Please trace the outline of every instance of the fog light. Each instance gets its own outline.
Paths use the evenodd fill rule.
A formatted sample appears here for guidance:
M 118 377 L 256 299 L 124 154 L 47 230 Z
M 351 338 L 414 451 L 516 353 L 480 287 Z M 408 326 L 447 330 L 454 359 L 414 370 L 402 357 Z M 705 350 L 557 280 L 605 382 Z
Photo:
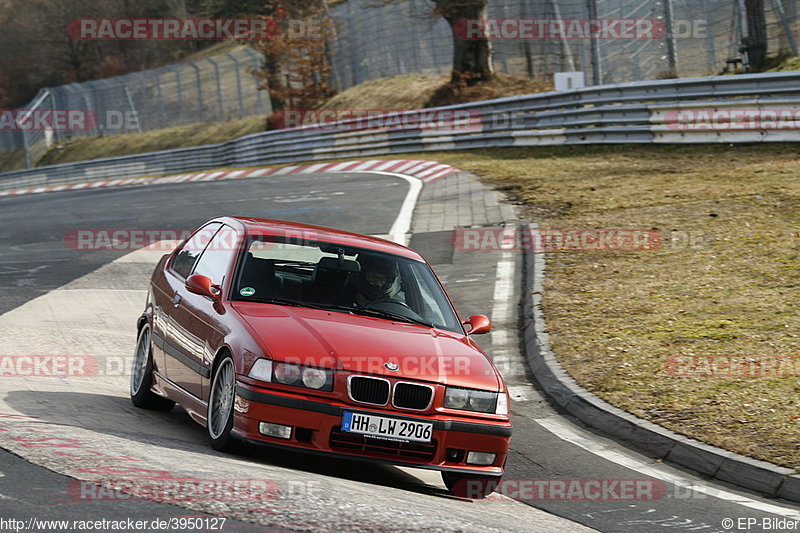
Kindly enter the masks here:
M 469 464 L 483 466 L 488 466 L 494 463 L 497 454 L 491 453 L 472 451 L 468 451 L 466 463 Z
M 287 439 L 291 438 L 292 427 L 283 425 L 264 422 L 259 422 L 259 432 L 266 436 Z

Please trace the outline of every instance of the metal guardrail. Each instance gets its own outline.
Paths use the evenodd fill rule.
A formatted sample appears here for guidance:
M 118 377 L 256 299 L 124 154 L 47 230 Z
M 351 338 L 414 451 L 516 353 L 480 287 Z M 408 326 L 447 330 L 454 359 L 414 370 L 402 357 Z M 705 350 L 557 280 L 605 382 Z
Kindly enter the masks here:
M 95 180 L 178 173 L 221 167 L 238 167 L 415 152 L 518 146 L 610 143 L 800 142 L 800 71 L 778 73 L 667 80 L 599 86 L 567 92 L 553 92 L 505 98 L 426 110 L 430 112 L 458 111 L 472 116 L 468 123 L 453 124 L 452 129 L 375 129 L 355 120 L 337 122 L 336 129 L 315 127 L 271 131 L 244 136 L 224 143 L 48 166 L 0 174 L 0 189 L 61 184 Z M 787 111 L 799 120 L 781 126 L 777 121 Z M 699 120 L 682 121 L 687 114 Z M 401 115 L 417 116 L 410 110 Z

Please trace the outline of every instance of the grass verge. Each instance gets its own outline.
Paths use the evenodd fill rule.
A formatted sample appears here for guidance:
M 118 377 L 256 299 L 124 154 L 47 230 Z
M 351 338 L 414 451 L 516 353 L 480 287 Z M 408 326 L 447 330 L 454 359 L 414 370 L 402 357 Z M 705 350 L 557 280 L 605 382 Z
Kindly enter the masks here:
M 63 163 L 107 157 L 119 156 L 223 142 L 248 134 L 263 131 L 265 122 L 263 117 L 251 117 L 242 119 L 218 123 L 182 126 L 133 134 L 116 135 L 97 137 L 76 138 L 49 149 L 38 162 L 37 166 Z
M 616 406 L 692 438 L 790 468 L 800 469 L 800 378 L 711 377 L 702 375 L 703 365 L 689 368 L 681 378 L 668 372 L 667 360 L 675 356 L 758 357 L 798 356 L 800 315 L 797 311 L 797 291 L 800 286 L 800 183 L 794 178 L 800 171 L 797 145 L 760 145 L 746 146 L 600 146 L 486 150 L 456 153 L 417 154 L 474 172 L 518 201 L 525 215 L 548 229 L 613 228 L 656 229 L 671 237 L 657 250 L 632 252 L 548 252 L 543 308 L 556 357 L 582 386 Z M 800 359 L 795 359 L 795 371 L 800 372 Z

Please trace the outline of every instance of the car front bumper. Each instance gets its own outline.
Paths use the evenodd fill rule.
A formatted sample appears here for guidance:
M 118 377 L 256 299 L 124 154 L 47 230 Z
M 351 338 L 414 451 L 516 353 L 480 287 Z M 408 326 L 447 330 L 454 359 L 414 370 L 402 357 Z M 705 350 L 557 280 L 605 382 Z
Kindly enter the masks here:
M 413 416 L 403 412 L 342 403 L 334 400 L 324 401 L 302 395 L 263 389 L 237 382 L 233 435 L 248 442 L 352 459 L 384 462 L 399 465 L 462 473 L 501 476 L 509 447 L 512 425 L 508 423 L 471 419 L 457 419 L 442 415 Z M 345 411 L 433 423 L 432 443 L 403 442 L 362 436 L 340 430 Z M 259 422 L 292 426 L 290 439 L 265 436 L 259 432 Z M 491 465 L 482 466 L 466 464 L 468 451 L 495 453 L 495 460 Z

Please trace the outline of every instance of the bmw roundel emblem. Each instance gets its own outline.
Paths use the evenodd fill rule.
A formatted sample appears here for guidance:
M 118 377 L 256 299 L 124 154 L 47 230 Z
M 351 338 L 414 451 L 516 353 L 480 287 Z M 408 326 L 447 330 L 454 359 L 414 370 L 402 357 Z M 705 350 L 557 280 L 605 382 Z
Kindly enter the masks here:
M 392 362 L 388 362 L 384 364 L 386 368 L 391 371 L 396 371 L 399 369 L 399 365 L 396 363 Z

